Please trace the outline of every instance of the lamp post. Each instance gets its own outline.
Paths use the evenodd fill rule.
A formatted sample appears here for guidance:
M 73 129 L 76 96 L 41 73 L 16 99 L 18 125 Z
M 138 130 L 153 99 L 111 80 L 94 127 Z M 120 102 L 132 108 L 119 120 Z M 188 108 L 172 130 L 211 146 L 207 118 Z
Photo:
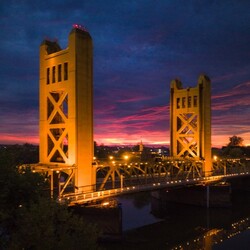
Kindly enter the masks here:
M 120 177 L 121 179 L 121 189 L 123 189 L 123 181 L 124 177 L 121 173 Z
M 115 188 L 115 164 L 114 157 L 113 156 L 109 156 L 109 158 L 111 162 L 110 167 L 112 171 L 111 174 L 112 184 L 112 188 Z
M 121 173 L 120 177 L 121 181 L 121 190 L 123 188 L 124 178 L 124 177 Z M 129 156 L 128 155 L 124 155 L 123 157 L 125 161 L 125 165 L 127 165 L 127 160 L 128 162 Z

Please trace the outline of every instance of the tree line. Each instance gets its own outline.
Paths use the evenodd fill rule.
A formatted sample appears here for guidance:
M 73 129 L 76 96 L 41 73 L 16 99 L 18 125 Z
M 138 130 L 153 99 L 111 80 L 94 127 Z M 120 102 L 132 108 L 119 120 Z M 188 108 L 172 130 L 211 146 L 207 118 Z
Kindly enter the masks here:
M 49 197 L 48 186 L 48 182 L 44 176 L 37 173 L 33 173 L 30 169 L 23 169 L 17 166 L 27 163 L 38 162 L 38 147 L 26 144 L 24 145 L 2 146 L 0 149 L 0 238 L 0 249 L 23 249 L 27 250 L 46 249 L 50 250 L 63 249 L 100 249 L 97 242 L 100 235 L 98 228 L 94 225 L 86 223 L 83 218 L 70 211 L 66 205 L 61 205 Z

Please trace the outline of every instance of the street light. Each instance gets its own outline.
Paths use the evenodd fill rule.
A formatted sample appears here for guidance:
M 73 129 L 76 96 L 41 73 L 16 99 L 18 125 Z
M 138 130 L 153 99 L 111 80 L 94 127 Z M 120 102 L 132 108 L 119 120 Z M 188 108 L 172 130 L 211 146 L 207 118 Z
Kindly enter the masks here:
M 128 160 L 129 156 L 128 155 L 124 155 L 124 159 L 127 160 Z

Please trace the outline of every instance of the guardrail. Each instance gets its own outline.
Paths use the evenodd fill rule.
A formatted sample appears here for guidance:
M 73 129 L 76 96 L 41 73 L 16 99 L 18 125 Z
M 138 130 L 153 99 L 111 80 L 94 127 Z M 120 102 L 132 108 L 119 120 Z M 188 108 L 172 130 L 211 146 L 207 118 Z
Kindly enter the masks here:
M 141 184 L 130 186 L 124 187 L 98 191 L 88 192 L 82 192 L 66 194 L 58 198 L 59 203 L 65 203 L 69 205 L 80 204 L 86 203 L 107 198 L 110 197 L 125 194 L 138 192 L 151 190 L 160 189 L 165 187 L 169 187 L 185 185 L 193 185 L 201 183 L 205 185 L 210 182 L 215 182 L 227 178 L 232 178 L 245 175 L 250 175 L 250 172 L 246 171 L 248 172 L 243 172 L 221 175 L 195 178 L 187 179 L 172 180 L 140 185 Z

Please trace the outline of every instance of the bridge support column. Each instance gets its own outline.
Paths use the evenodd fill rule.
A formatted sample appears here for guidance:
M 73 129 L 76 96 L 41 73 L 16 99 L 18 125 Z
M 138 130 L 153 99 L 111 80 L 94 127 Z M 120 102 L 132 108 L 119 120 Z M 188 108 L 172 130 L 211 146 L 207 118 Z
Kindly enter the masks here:
M 96 181 L 96 177 L 92 170 L 93 152 L 93 68 L 92 39 L 88 31 L 83 27 L 75 24 L 69 35 L 69 44 L 67 49 L 62 50 L 57 42 L 47 40 L 43 41 L 40 47 L 40 111 L 39 130 L 40 136 L 39 159 L 40 163 L 49 166 L 60 166 L 61 171 L 67 172 L 68 167 L 76 166 L 73 183 L 76 188 L 75 191 L 91 191 Z
M 53 198 L 54 186 L 53 188 L 54 184 L 53 171 L 50 171 L 50 184 L 51 188 L 50 186 L 51 194 L 51 198 Z
M 208 184 L 206 187 L 206 207 L 209 208 L 210 206 L 210 188 Z
M 203 160 L 203 172 L 205 176 L 211 175 L 212 166 L 211 155 L 211 94 L 210 79 L 204 75 L 199 76 L 197 87 L 183 89 L 181 81 L 177 80 L 173 80 L 171 83 L 170 110 L 170 153 L 172 157 L 181 158 L 192 158 L 196 160 Z
M 167 204 L 167 202 L 171 202 L 190 205 L 194 205 L 208 208 L 215 207 L 227 207 L 231 206 L 231 186 L 227 184 L 223 185 L 217 185 L 212 184 L 205 186 L 201 185 L 181 187 L 164 189 L 157 191 L 152 192 L 153 196 L 159 200 L 163 204 Z

